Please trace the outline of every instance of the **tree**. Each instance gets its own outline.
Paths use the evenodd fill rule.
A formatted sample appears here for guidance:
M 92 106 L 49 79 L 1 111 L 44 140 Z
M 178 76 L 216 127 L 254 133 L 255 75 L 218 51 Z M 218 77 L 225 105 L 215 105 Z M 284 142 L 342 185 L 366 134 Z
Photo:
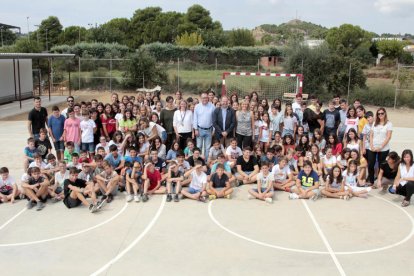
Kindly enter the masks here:
M 255 44 L 255 40 L 250 30 L 246 29 L 234 29 L 228 33 L 227 36 L 227 46 L 231 47 L 238 46 L 254 46 Z
M 156 18 L 162 13 L 162 9 L 159 7 L 148 7 L 148 8 L 136 10 L 131 20 L 131 25 L 130 23 L 132 39 L 131 44 L 132 47 L 136 48 L 145 43 L 149 43 L 153 42 L 153 31 L 157 26 Z
M 339 27 L 330 28 L 325 38 L 332 50 L 338 51 L 344 55 L 349 55 L 362 44 L 366 42 L 371 42 L 372 34 L 362 29 L 358 26 L 356 26 L 349 24 L 344 24 Z
M 175 44 L 181 46 L 188 46 L 186 47 L 197 46 L 202 45 L 204 41 L 203 40 L 200 34 L 194 32 L 190 34 L 186 32 L 185 33 L 181 35 L 176 37 Z
M 14 44 L 17 38 L 16 34 L 8 29 L 0 28 L 1 36 L 1 43 L 4 45 L 10 45 Z
M 14 45 L 15 52 L 24 53 L 37 53 L 41 52 L 41 45 L 38 44 L 37 41 L 31 40 L 29 40 L 25 38 L 19 38 Z
M 87 32 L 86 28 L 78 26 L 70 26 L 68 27 L 67 27 L 60 33 L 59 38 L 59 43 L 62 44 L 73 45 L 77 43 L 79 43 L 86 40 Z
M 403 48 L 408 44 L 405 42 L 396 40 L 392 39 L 393 40 L 381 40 L 377 42 L 377 46 L 379 53 L 383 54 L 386 57 L 392 59 L 399 59 L 402 55 L 404 51 Z
M 211 47 L 215 47 L 217 48 L 225 45 L 226 38 L 225 37 L 223 29 L 221 23 L 218 21 L 214 21 L 213 24 L 212 29 L 204 30 L 201 33 L 202 37 L 204 41 L 204 45 Z
M 130 55 L 127 65 L 127 70 L 124 76 L 126 79 L 124 84 L 126 87 L 133 88 L 142 87 L 144 80 L 144 87 L 151 87 L 157 85 L 162 85 L 168 83 L 168 76 L 165 70 L 165 67 L 158 66 L 154 57 L 148 53 L 148 51 L 142 49 L 138 49 L 136 53 Z
M 39 34 L 39 41 L 44 45 L 46 50 L 48 50 L 59 42 L 59 37 L 63 27 L 62 26 L 58 18 L 54 16 L 50 16 L 46 19 L 42 20 L 38 30 Z
M 198 29 L 203 30 L 212 29 L 213 27 L 213 22 L 211 16 L 210 17 L 210 12 L 200 5 L 196 4 L 188 8 L 186 16 L 186 20 L 191 23 L 192 23 L 197 26 Z

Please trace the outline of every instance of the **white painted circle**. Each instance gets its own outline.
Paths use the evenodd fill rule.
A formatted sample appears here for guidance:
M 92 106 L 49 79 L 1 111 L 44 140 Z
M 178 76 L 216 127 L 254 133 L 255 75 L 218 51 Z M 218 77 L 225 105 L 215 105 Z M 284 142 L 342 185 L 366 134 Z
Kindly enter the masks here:
M 125 203 L 125 204 L 121 210 L 113 216 L 106 220 L 98 224 L 82 230 L 72 233 L 52 238 L 26 242 L 15 243 L 5 244 L 0 244 L 0 247 L 11 247 L 22 246 L 38 244 L 53 241 L 60 240 L 71 237 L 79 235 L 95 229 L 100 227 L 110 222 L 116 218 L 123 213 L 126 209 L 129 203 Z
M 313 254 L 326 255 L 331 254 L 327 251 L 321 251 L 305 250 L 296 248 L 292 248 L 275 245 L 270 244 L 250 238 L 235 232 L 232 230 L 222 225 L 214 216 L 212 210 L 212 205 L 214 201 L 211 201 L 208 206 L 208 212 L 211 220 L 218 226 L 225 231 L 239 238 L 262 246 L 271 248 L 276 249 L 294 252 L 301 253 Z M 409 219 L 411 223 L 411 230 L 409 234 L 403 239 L 397 242 L 390 245 L 372 249 L 357 251 L 348 251 L 334 252 L 335 255 L 344 255 L 363 254 L 376 252 L 380 251 L 387 250 L 400 245 L 406 242 L 412 238 L 414 234 L 414 220 L 412 216 L 404 209 L 396 204 L 389 201 L 383 198 L 374 195 L 373 197 L 384 201 L 402 211 Z

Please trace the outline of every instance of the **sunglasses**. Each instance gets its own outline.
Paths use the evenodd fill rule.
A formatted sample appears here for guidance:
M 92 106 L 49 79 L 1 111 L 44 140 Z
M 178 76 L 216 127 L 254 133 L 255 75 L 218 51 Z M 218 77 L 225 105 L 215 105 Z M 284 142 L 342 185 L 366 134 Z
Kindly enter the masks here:
M 73 100 L 69 100 L 66 102 L 75 102 Z
M 377 115 L 385 115 L 385 113 L 384 112 L 381 112 L 377 113 Z

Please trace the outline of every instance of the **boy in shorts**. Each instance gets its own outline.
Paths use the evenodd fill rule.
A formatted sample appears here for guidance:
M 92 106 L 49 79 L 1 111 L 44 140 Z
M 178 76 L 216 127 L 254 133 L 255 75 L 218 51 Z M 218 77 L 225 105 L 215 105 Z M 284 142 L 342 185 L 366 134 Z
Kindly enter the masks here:
M 47 135 L 47 131 L 45 128 L 41 128 L 39 131 L 39 139 L 35 141 L 35 146 L 39 155 L 41 155 L 43 161 L 44 160 L 45 160 L 48 154 L 50 154 L 52 149 L 52 146 Z
M 127 196 L 127 202 L 134 200 L 135 202 L 139 202 L 140 200 L 139 191 L 142 185 L 142 166 L 140 162 L 136 161 L 133 164 L 132 168 L 128 168 L 126 171 L 126 190 L 128 195 Z M 132 196 L 131 190 L 132 188 L 133 194 Z
M 270 171 L 270 166 L 269 162 L 264 161 L 262 164 L 261 170 L 257 175 L 257 188 L 250 189 L 249 192 L 249 199 L 253 199 L 255 198 L 261 200 L 262 200 L 268 203 L 272 203 L 273 201 L 273 196 L 274 192 L 273 187 L 273 181 L 274 183 L 273 175 Z
M 91 158 L 93 158 L 94 153 L 95 149 L 94 140 L 94 133 L 96 132 L 97 128 L 96 124 L 95 124 L 94 120 L 90 119 L 90 116 L 89 111 L 86 110 L 82 112 L 82 116 L 83 118 L 81 122 L 80 121 L 81 137 L 81 149 L 84 151 L 88 151 Z
M 100 209 L 97 204 L 97 200 L 95 192 L 95 187 L 93 182 L 87 182 L 84 180 L 78 178 L 79 170 L 73 167 L 69 171 L 69 179 L 64 180 L 64 199 L 63 201 L 66 207 L 70 209 L 78 206 L 82 204 L 89 207 L 89 212 L 94 213 Z M 92 203 L 90 203 L 86 200 L 85 195 L 91 197 Z
M 100 189 L 103 195 L 99 204 L 98 203 L 98 208 L 102 208 L 105 203 L 109 203 L 113 200 L 113 196 L 116 195 L 117 191 L 118 191 L 119 175 L 113 169 L 110 163 L 106 160 L 104 161 L 103 162 L 103 169 L 105 170 L 98 175 L 96 175 L 96 179 Z
M 208 183 L 207 190 L 208 195 L 209 193 L 209 199 L 212 200 L 219 198 L 225 198 L 230 199 L 233 191 L 233 189 L 230 184 L 229 177 L 224 172 L 224 165 L 222 164 L 218 164 L 215 173 L 211 175 L 210 180 Z
M 166 189 L 164 188 L 166 187 L 161 186 L 161 179 L 162 179 L 160 171 L 156 169 L 154 163 L 150 162 L 145 165 L 144 172 L 142 178 L 144 182 L 144 189 L 142 197 L 142 201 L 145 202 L 149 199 L 148 195 L 157 194 L 165 194 Z
M 195 166 L 184 174 L 184 177 L 188 177 L 191 176 L 191 182 L 188 189 L 184 190 L 181 191 L 181 194 L 186 197 L 194 200 L 198 200 L 202 202 L 206 202 L 206 197 L 207 193 L 206 190 L 207 180 L 207 176 L 204 171 L 203 167 L 203 163 L 198 160 L 194 162 Z
M 179 198 L 178 196 L 180 192 L 181 188 L 181 183 L 184 179 L 184 174 L 183 170 L 180 170 L 179 167 L 177 160 L 173 160 L 170 165 L 168 169 L 167 176 L 167 185 L 166 183 L 167 189 L 167 202 L 171 202 L 173 197 L 172 198 L 172 194 L 174 194 L 174 200 L 175 202 L 179 202 Z
M 31 167 L 31 175 L 32 176 L 28 177 L 27 183 L 23 183 L 22 186 L 24 190 L 25 194 L 29 199 L 29 201 L 27 205 L 27 209 L 32 209 L 36 203 L 36 210 L 39 211 L 45 207 L 43 201 L 45 202 L 47 200 L 48 192 L 49 180 L 41 175 L 40 168 L 36 167 Z
M 16 197 L 19 196 L 20 192 L 14 178 L 9 175 L 9 171 L 7 167 L 3 167 L 1 168 L 0 169 L 0 204 L 1 202 L 5 203 L 9 201 L 12 203 L 14 203 Z
M 318 174 L 312 168 L 312 163 L 308 160 L 304 160 L 303 170 L 299 174 L 296 180 L 296 185 L 291 188 L 292 192 L 289 196 L 289 199 L 308 199 L 317 200 L 320 194 L 319 185 L 320 187 Z
M 280 190 L 289 192 L 291 186 L 295 185 L 295 181 L 293 179 L 293 175 L 288 165 L 288 159 L 284 156 L 279 162 L 279 164 L 273 166 L 272 170 L 271 174 L 272 173 L 274 181 L 274 187 L 276 190 Z

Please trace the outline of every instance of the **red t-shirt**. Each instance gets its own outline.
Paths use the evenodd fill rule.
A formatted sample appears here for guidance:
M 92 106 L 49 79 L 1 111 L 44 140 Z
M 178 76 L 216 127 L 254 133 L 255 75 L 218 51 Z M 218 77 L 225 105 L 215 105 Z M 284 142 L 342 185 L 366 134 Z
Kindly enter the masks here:
M 338 143 L 333 149 L 332 147 L 332 154 L 336 156 L 340 155 L 342 153 L 342 149 L 343 149 L 342 143 Z
M 116 119 L 114 118 L 108 118 L 104 113 L 103 115 L 102 113 L 101 118 L 102 125 L 105 125 L 107 130 L 108 135 L 112 138 L 112 134 L 115 133 L 116 129 Z
M 147 168 L 147 176 L 150 182 L 150 186 L 149 186 L 148 190 L 152 190 L 155 189 L 158 183 L 161 179 L 161 175 L 159 171 L 154 169 L 154 172 L 151 173 Z

